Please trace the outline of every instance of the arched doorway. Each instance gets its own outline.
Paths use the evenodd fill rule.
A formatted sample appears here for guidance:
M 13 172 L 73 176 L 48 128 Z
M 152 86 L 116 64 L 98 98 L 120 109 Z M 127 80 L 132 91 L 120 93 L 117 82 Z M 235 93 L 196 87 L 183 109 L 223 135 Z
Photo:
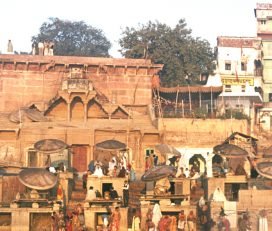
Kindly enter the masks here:
M 204 157 L 200 154 L 194 154 L 189 160 L 189 169 L 193 168 L 196 171 L 200 173 L 202 173 L 206 172 L 206 161 Z
M 222 156 L 217 154 L 215 154 L 212 159 L 212 166 L 213 176 L 216 177 L 224 176 L 225 175 L 224 168 L 224 160 Z

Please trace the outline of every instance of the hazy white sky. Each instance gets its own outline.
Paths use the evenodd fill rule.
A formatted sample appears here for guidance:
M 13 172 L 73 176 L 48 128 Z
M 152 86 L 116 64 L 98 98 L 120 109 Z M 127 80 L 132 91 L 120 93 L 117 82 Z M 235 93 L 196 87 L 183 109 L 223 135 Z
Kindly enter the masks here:
M 31 51 L 31 37 L 39 33 L 39 29 L 42 23 L 46 21 L 50 17 L 55 17 L 75 21 L 83 21 L 92 26 L 103 30 L 105 35 L 111 42 L 113 46 L 109 53 L 114 57 L 120 57 L 118 50 L 118 40 L 121 36 L 122 29 L 127 26 L 132 27 L 136 27 L 140 24 L 146 24 L 149 20 L 153 21 L 157 20 L 170 26 L 175 26 L 179 19 L 183 18 L 187 21 L 188 28 L 192 28 L 193 36 L 208 40 L 212 46 L 216 46 L 216 38 L 221 35 L 232 36 L 256 36 L 256 20 L 254 14 L 254 10 L 257 2 L 261 3 L 272 2 L 272 0 L 201 0 L 78 0 L 74 1 L 66 0 L 1 0 L 0 27 L 0 51 L 6 51 L 8 39 L 11 39 L 15 51 Z

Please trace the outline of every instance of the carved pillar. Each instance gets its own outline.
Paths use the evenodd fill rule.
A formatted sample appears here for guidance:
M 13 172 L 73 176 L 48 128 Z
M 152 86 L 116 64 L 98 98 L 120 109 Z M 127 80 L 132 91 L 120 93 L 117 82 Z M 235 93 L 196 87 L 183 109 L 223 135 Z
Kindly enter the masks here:
M 88 102 L 84 102 L 84 121 L 85 125 L 87 121 L 87 117 L 88 111 L 87 110 Z
M 70 101 L 67 105 L 67 121 L 70 122 L 71 120 L 71 110 L 70 112 L 71 108 L 71 104 Z

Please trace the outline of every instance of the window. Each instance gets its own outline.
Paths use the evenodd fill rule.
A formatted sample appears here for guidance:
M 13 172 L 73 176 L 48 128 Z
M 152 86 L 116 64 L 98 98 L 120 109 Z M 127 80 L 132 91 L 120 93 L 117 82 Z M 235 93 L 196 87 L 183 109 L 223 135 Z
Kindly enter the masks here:
M 247 70 L 247 66 L 245 62 L 242 62 L 241 65 L 241 71 L 246 71 Z
M 231 85 L 225 85 L 225 92 L 232 92 L 231 87 Z
M 36 150 L 33 149 L 29 149 L 28 152 L 28 166 L 31 167 L 38 167 L 38 161 L 37 154 Z
M 152 148 L 147 148 L 145 151 L 145 156 L 150 156 L 154 154 L 154 149 Z
M 231 63 L 227 62 L 225 64 L 225 70 L 231 70 Z
M 265 25 L 266 24 L 266 20 L 261 20 L 261 25 Z
M 269 102 L 272 102 L 272 93 L 269 93 Z

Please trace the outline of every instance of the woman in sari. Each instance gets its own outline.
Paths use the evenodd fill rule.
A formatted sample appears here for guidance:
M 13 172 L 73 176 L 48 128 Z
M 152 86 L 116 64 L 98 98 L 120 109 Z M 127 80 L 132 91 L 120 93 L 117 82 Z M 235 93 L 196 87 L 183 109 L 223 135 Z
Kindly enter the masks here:
M 116 207 L 112 213 L 111 216 L 110 231 L 119 231 L 120 225 L 120 221 L 121 217 L 119 209 L 119 207 Z

